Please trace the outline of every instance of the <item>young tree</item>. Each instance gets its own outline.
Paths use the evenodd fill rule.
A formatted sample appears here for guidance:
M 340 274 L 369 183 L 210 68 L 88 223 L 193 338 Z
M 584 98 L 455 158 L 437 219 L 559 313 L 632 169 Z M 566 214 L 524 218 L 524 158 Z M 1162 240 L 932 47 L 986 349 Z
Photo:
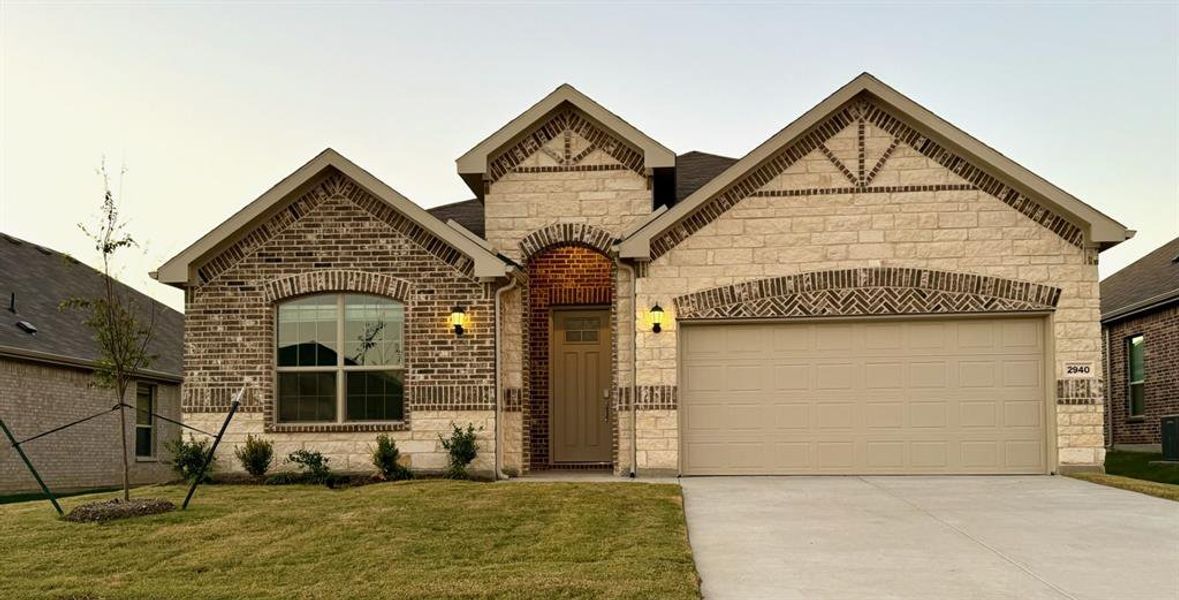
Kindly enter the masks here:
M 155 358 L 148 349 L 155 327 L 155 304 L 150 302 L 146 309 L 120 285 L 112 271 L 116 255 L 123 249 L 136 246 L 136 241 L 125 231 L 125 222 L 120 219 L 118 200 L 111 189 L 109 175 L 104 164 L 99 168 L 105 195 L 94 227 L 78 224 L 83 233 L 93 241 L 102 261 L 102 283 L 91 297 L 71 298 L 62 303 L 62 307 L 81 311 L 85 325 L 90 328 L 98 345 L 99 355 L 94 373 L 96 383 L 99 387 L 113 391 L 119 407 L 119 425 L 122 444 L 123 478 L 123 500 L 130 500 L 129 457 L 127 411 L 132 407 L 126 403 L 127 392 L 135 376 L 151 365 Z M 146 315 L 146 322 L 140 320 Z

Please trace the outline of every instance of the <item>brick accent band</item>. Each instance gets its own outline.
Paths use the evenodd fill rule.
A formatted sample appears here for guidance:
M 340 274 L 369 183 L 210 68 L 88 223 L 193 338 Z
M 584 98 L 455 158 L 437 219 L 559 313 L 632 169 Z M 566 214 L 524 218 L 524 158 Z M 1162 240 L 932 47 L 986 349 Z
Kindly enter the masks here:
M 506 412 L 518 412 L 522 411 L 524 400 L 524 390 L 519 387 L 509 387 L 503 389 L 502 404 L 502 410 Z
M 269 302 L 306 294 L 333 291 L 344 291 L 375 294 L 403 302 L 408 300 L 411 284 L 405 280 L 381 274 L 361 271 L 343 270 L 321 270 L 305 272 L 272 280 L 264 284 L 264 298 Z
M 538 172 L 597 170 L 623 168 L 643 174 L 644 157 L 640 151 L 600 128 L 575 109 L 567 106 L 553 113 L 551 117 L 537 126 L 518 142 L 489 159 L 486 178 L 489 183 L 496 181 L 508 173 L 516 170 Z M 566 150 L 563 156 L 552 157 L 559 161 L 559 165 L 548 167 L 519 167 L 522 162 L 558 137 L 564 137 Z M 578 164 L 596 150 L 600 150 L 619 162 L 619 166 L 604 167 L 596 165 L 588 167 Z M 575 133 L 590 144 L 589 148 L 574 156 L 569 153 L 569 133 Z
M 612 234 L 600 228 L 584 223 L 555 223 L 532 232 L 523 238 L 519 243 L 523 259 L 526 261 L 543 250 L 558 245 L 579 245 L 588 247 L 601 253 L 606 256 L 610 255 L 615 239 Z
M 787 146 L 700 206 L 692 213 L 651 241 L 652 260 L 659 257 L 716 219 L 743 199 L 757 194 L 766 184 L 812 151 L 822 151 L 823 144 L 844 129 L 854 124 L 868 122 L 892 135 L 895 143 L 904 143 L 966 181 L 969 185 L 1001 201 L 1075 246 L 1082 247 L 1084 238 L 1083 231 L 1076 225 L 940 145 L 866 98 L 861 97 L 850 102 Z M 855 193 L 866 193 L 871 191 L 868 185 L 884 164 L 880 161 L 869 175 L 861 178 L 839 163 L 840 169 L 854 186 L 850 189 Z M 892 153 L 891 148 L 881 160 L 885 162 Z
M 411 397 L 409 404 L 412 410 L 440 411 L 471 410 L 493 410 L 495 406 L 495 388 L 491 385 L 454 385 L 432 386 L 412 385 L 408 387 Z
M 673 410 L 677 408 L 678 402 L 678 387 L 673 385 L 652 386 L 621 387 L 616 390 L 616 410 L 627 410 L 631 408 L 632 402 L 632 388 L 637 395 L 636 409 L 641 410 Z
M 773 317 L 840 316 L 1031 311 L 1054 309 L 1062 293 L 1059 288 L 1014 280 L 970 274 L 909 268 L 880 267 L 872 268 L 818 271 L 722 286 L 674 298 L 677 319 L 684 320 Z
M 1058 379 L 1056 383 L 1056 395 L 1057 403 L 1063 405 L 1093 405 L 1102 404 L 1103 396 L 1103 379 Z

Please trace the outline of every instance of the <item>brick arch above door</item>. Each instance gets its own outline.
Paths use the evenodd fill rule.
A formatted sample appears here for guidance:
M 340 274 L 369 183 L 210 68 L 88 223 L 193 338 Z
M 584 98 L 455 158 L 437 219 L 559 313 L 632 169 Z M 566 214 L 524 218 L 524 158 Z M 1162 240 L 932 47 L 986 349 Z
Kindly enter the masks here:
M 412 284 L 408 281 L 379 273 L 351 270 L 333 269 L 310 271 L 274 279 L 265 283 L 263 287 L 266 301 L 271 302 L 313 293 L 328 292 L 352 292 L 373 294 L 404 302 L 408 300 Z
M 519 243 L 522 258 L 525 262 L 548 248 L 561 245 L 579 245 L 588 247 L 606 256 L 611 256 L 613 246 L 616 240 L 615 236 L 606 230 L 584 223 L 555 223 L 534 231 L 523 238 Z
M 966 273 L 895 267 L 816 271 L 727 285 L 683 295 L 674 299 L 677 319 L 685 320 L 748 318 L 779 318 L 825 316 L 869 316 L 921 314 L 945 314 L 1042 311 L 1055 309 L 1061 293 L 1059 288 L 1010 279 Z

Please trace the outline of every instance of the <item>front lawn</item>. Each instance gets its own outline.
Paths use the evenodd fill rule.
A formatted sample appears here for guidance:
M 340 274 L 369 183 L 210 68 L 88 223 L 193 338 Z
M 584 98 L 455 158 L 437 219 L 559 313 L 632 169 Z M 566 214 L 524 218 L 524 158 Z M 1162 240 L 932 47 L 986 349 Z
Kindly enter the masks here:
M 310 486 L 201 486 L 190 510 L 96 525 L 63 522 L 46 501 L 0 506 L 0 598 L 565 598 L 699 598 L 678 486 L 622 483 L 528 483 L 488 484 L 440 481 L 372 485 L 336 491 Z M 163 497 L 181 503 L 184 488 L 166 486 L 137 489 L 137 497 Z M 112 495 L 73 497 L 62 501 L 66 511 L 83 502 Z
M 1179 465 L 1167 464 L 1149 464 L 1153 461 L 1162 461 L 1162 453 L 1151 453 L 1116 451 L 1111 451 L 1106 454 L 1105 469 L 1108 474 L 1169 484 L 1179 484 Z

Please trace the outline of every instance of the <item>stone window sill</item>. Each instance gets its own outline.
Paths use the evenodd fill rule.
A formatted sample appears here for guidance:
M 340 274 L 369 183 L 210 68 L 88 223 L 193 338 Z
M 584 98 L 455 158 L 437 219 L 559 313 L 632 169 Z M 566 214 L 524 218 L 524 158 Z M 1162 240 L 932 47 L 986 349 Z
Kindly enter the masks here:
M 322 433 L 351 432 L 366 433 L 373 432 L 406 431 L 410 428 L 408 421 L 393 421 L 395 422 L 371 423 L 271 423 L 266 425 L 266 431 L 273 433 Z

